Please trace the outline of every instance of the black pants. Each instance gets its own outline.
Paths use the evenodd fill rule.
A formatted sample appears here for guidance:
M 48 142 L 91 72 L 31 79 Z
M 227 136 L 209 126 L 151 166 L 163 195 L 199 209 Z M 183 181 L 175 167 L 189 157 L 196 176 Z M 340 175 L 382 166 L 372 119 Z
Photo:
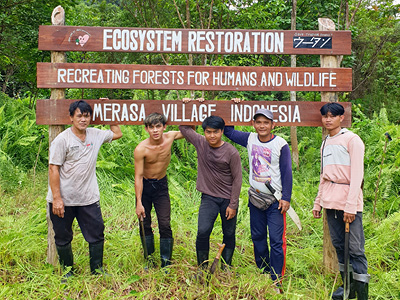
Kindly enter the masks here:
M 53 208 L 52 203 L 49 202 L 50 216 L 55 234 L 55 244 L 58 246 L 64 246 L 68 244 L 72 241 L 73 237 L 72 225 L 74 218 L 76 218 L 85 240 L 89 243 L 96 243 L 104 241 L 104 225 L 99 202 L 98 202 L 85 206 L 65 206 L 64 218 L 61 218 L 53 214 L 52 209 Z
M 143 179 L 143 183 L 142 204 L 144 207 L 146 216 L 143 221 L 144 228 L 146 237 L 154 234 L 151 227 L 151 216 L 152 206 L 154 205 L 158 222 L 160 238 L 172 238 L 172 232 L 170 223 L 170 219 L 171 210 L 169 194 L 167 176 L 159 180 L 155 179 Z
M 362 212 L 357 212 L 355 219 L 350 225 L 349 244 L 349 248 L 350 262 L 355 273 L 360 274 L 368 274 L 368 265 L 364 250 L 365 240 L 362 219 Z M 340 210 L 326 209 L 328 224 L 332 243 L 336 250 L 339 264 L 344 264 L 344 252 L 345 230 L 345 224 L 343 220 L 344 212 Z
M 233 249 L 235 248 L 235 237 L 237 213 L 233 219 L 227 220 L 226 216 L 226 210 L 229 204 L 230 200 L 228 199 L 214 197 L 206 194 L 202 194 L 201 200 L 201 204 L 199 209 L 198 222 L 198 229 L 196 241 L 196 251 L 209 251 L 209 245 L 210 235 L 213 229 L 214 223 L 219 213 L 220 214 L 222 223 L 223 238 L 223 242 L 226 246 L 226 248 Z

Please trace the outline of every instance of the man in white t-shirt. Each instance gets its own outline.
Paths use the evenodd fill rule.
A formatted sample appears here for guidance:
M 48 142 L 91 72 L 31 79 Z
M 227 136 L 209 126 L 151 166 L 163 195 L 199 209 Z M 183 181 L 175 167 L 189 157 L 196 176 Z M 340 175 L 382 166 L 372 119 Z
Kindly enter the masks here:
M 102 144 L 122 137 L 122 133 L 118 125 L 111 125 L 109 130 L 102 130 L 94 128 L 88 128 L 92 114 L 92 107 L 86 102 L 81 100 L 71 103 L 69 110 L 72 126 L 61 133 L 51 142 L 49 157 L 49 187 L 46 199 L 49 203 L 50 209 L 50 214 L 55 234 L 55 241 L 60 263 L 63 267 L 72 267 L 64 277 L 63 281 L 72 276 L 73 258 L 71 243 L 73 238 L 72 225 L 74 219 L 76 218 L 85 239 L 89 244 L 90 266 L 92 274 L 104 274 L 103 268 L 104 224 L 99 204 L 100 196 L 96 174 L 96 162 L 99 150 Z

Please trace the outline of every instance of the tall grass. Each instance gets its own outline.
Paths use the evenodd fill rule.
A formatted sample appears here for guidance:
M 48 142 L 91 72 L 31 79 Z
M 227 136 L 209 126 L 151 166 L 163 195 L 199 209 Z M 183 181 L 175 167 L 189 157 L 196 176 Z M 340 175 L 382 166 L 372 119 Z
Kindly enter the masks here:
M 158 267 L 145 271 L 145 266 L 134 205 L 134 177 L 133 154 L 134 147 L 147 136 L 142 126 L 123 126 L 124 137 L 120 140 L 104 146 L 99 156 L 97 173 L 101 194 L 101 205 L 106 227 L 104 263 L 112 278 L 95 277 L 90 274 L 88 252 L 88 246 L 75 222 L 73 245 L 76 274 L 66 285 L 60 283 L 64 270 L 46 264 L 47 231 L 45 197 L 47 189 L 47 145 L 41 150 L 35 186 L 33 183 L 33 164 L 21 164 L 20 156 L 27 152 L 27 146 L 19 145 L 14 152 L 0 152 L 0 299 L 328 299 L 331 292 L 341 283 L 336 274 L 324 274 L 322 267 L 322 221 L 312 218 L 311 211 L 319 180 L 319 149 L 321 142 L 321 130 L 317 128 L 299 128 L 300 170 L 294 172 L 294 183 L 292 203 L 302 222 L 303 230 L 299 232 L 292 221 L 288 219 L 287 242 L 287 268 L 283 286 L 285 295 L 275 295 L 271 287 L 272 283 L 269 277 L 260 273 L 254 263 L 247 204 L 248 168 L 246 149 L 239 147 L 245 176 L 240 198 L 237 229 L 237 245 L 230 272 L 223 272 L 219 268 L 207 285 L 194 279 L 197 272 L 195 246 L 197 227 L 197 214 L 201 196 L 195 187 L 196 169 L 196 150 L 184 140 L 175 142 L 168 174 L 172 211 L 172 228 L 175 241 L 172 264 L 167 274 Z M 400 299 L 399 232 L 400 215 L 399 210 L 399 141 L 400 127 L 387 122 L 384 110 L 372 120 L 368 119 L 355 107 L 352 129 L 362 137 L 366 145 L 365 200 L 364 222 L 366 241 L 366 254 L 369 261 L 369 272 L 371 276 L 370 299 Z M 16 140 L 10 138 L 10 134 L 24 118 L 13 120 L 0 112 L 0 123 L 7 127 L 0 130 L 3 145 L 17 144 Z M 394 140 L 388 143 L 378 196 L 377 213 L 373 218 L 372 212 L 375 188 L 385 141 L 384 134 L 388 130 Z M 222 241 L 221 223 L 218 217 L 211 238 L 210 260 L 217 252 L 217 243 Z M 15 133 L 27 137 L 36 135 L 42 128 L 33 125 Z M 154 229 L 156 240 L 156 261 L 159 262 L 159 238 L 156 219 L 154 214 Z M 289 134 L 288 128 L 277 128 L 276 133 L 288 139 Z M 13 176 L 13 185 L 7 185 L 7 173 Z M 35 143 L 30 143 L 31 151 L 36 152 Z M 3 102 L 0 107 L 8 108 Z

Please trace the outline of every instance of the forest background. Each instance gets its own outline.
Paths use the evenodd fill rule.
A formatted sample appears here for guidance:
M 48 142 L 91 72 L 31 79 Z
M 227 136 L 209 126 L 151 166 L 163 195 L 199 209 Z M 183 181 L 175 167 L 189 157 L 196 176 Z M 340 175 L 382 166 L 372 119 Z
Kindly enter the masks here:
M 76 223 L 73 244 L 77 274 L 67 285 L 61 284 L 62 270 L 46 263 L 47 234 L 46 207 L 48 148 L 48 127 L 35 124 L 35 104 L 37 99 L 49 98 L 51 91 L 36 88 L 36 62 L 50 62 L 50 52 L 37 50 L 38 26 L 51 24 L 50 17 L 53 9 L 59 4 L 65 8 L 66 25 L 122 27 L 240 29 L 290 29 L 292 1 L 150 0 L 91 1 L 75 0 L 56 1 L 0 0 L 0 298 L 5 299 L 301 299 L 327 299 L 340 282 L 336 274 L 324 274 L 322 263 L 322 220 L 313 220 L 311 212 L 319 181 L 319 149 L 322 138 L 321 128 L 299 127 L 297 132 L 299 144 L 299 168 L 293 164 L 294 182 L 292 204 L 302 220 L 303 229 L 300 233 L 292 222 L 288 221 L 288 240 L 287 263 L 283 295 L 274 295 L 269 277 L 261 274 L 254 264 L 247 206 L 248 166 L 246 149 L 238 147 L 242 158 L 244 177 L 238 214 L 237 246 L 233 261 L 234 266 L 228 274 L 218 270 L 207 286 L 192 279 L 196 271 L 195 242 L 200 195 L 195 188 L 197 163 L 195 149 L 182 139 L 174 143 L 168 173 L 172 206 L 172 225 L 175 241 L 172 265 L 168 274 L 156 268 L 145 272 L 134 206 L 134 180 L 133 150 L 139 142 L 147 137 L 143 126 L 122 126 L 124 138 L 102 148 L 96 165 L 101 194 L 101 203 L 106 227 L 105 264 L 113 278 L 90 277 L 87 246 Z M 317 18 L 326 16 L 335 22 L 337 30 L 345 29 L 347 24 L 352 33 L 352 55 L 343 57 L 342 66 L 353 68 L 353 92 L 339 94 L 339 100 L 352 102 L 352 130 L 361 136 L 365 144 L 364 224 L 366 239 L 366 254 L 369 261 L 370 299 L 400 299 L 400 212 L 399 138 L 400 134 L 400 48 L 399 5 L 391 1 L 317 0 L 299 0 L 297 4 L 297 30 L 318 30 Z M 290 55 L 211 55 L 68 52 L 67 62 L 103 63 L 244 66 L 290 66 Z M 203 97 L 209 100 L 226 100 L 237 97 L 247 100 L 289 101 L 289 92 L 201 92 L 150 90 L 66 89 L 66 99 L 96 99 L 102 97 L 139 100 L 150 99 L 176 100 L 185 97 Z M 215 254 L 222 236 L 218 219 L 211 237 L 211 257 Z M 298 55 L 297 66 L 319 66 L 319 56 Z M 297 92 L 297 101 L 320 101 L 320 92 Z M 289 127 L 279 127 L 274 130 L 291 144 Z M 385 138 L 385 132 L 389 132 L 393 139 L 390 143 Z M 377 211 L 373 215 L 375 198 Z M 253 130 L 250 126 L 240 130 Z M 159 231 L 155 228 L 156 240 Z

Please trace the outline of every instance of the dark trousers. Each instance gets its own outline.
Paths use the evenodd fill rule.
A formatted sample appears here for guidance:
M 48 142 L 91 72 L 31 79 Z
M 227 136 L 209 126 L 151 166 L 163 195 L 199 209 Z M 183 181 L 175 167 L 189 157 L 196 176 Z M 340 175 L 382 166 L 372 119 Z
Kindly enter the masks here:
M 168 183 L 166 175 L 165 177 L 159 180 L 153 179 L 143 179 L 143 183 L 142 204 L 144 207 L 146 216 L 143 221 L 144 228 L 146 236 L 152 236 L 153 232 L 151 227 L 151 223 L 152 219 L 151 216 L 152 206 L 154 205 L 158 222 L 160 238 L 172 238 L 172 232 L 170 222 L 170 218 L 171 210 L 169 193 L 168 188 Z
M 226 216 L 226 210 L 229 204 L 230 200 L 222 198 L 214 197 L 206 194 L 202 194 L 198 217 L 198 229 L 196 241 L 196 251 L 209 251 L 210 246 L 209 245 L 210 235 L 213 229 L 214 223 L 219 213 L 220 214 L 222 223 L 223 238 L 223 242 L 226 246 L 224 247 L 231 249 L 235 249 L 235 233 L 236 229 L 237 213 L 233 219 L 227 220 Z
M 99 202 L 97 202 L 90 205 L 84 206 L 65 206 L 64 218 L 61 218 L 53 214 L 52 209 L 52 203 L 49 203 L 50 217 L 53 224 L 53 229 L 55 233 L 55 244 L 58 246 L 65 246 L 72 242 L 73 237 L 72 224 L 74 219 L 76 218 L 85 240 L 89 243 L 96 243 L 104 241 L 104 225 Z
M 264 211 L 257 208 L 249 201 L 251 234 L 254 247 L 254 254 L 257 267 L 263 270 L 264 273 L 270 273 L 272 280 L 276 280 L 284 275 L 286 262 L 286 214 L 281 214 L 281 210 L 278 210 L 279 202 L 277 201 L 270 205 L 268 209 Z M 268 237 L 269 235 L 269 245 L 268 247 Z
M 349 246 L 350 263 L 352 266 L 355 273 L 360 274 L 367 274 L 368 266 L 364 248 L 365 241 L 362 220 L 362 212 L 357 212 L 355 219 L 350 225 Z M 343 220 L 344 211 L 330 209 L 326 209 L 328 225 L 333 246 L 335 247 L 339 263 L 344 265 L 344 252 L 345 230 L 345 224 Z

